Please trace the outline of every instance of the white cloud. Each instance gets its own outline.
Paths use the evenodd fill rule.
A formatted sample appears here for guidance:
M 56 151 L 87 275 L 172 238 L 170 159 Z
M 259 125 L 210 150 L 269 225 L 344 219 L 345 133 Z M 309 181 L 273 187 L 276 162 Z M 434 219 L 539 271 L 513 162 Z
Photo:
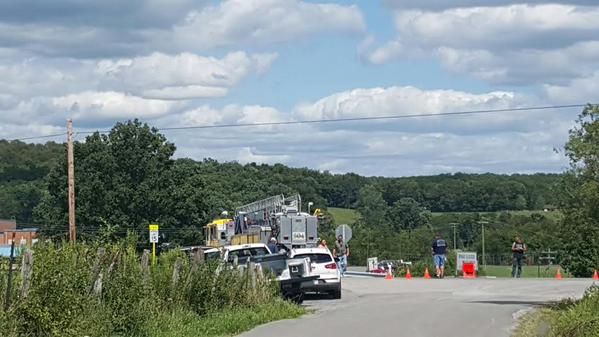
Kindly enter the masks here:
M 309 167 L 336 172 L 356 172 L 369 175 L 415 175 L 462 171 L 469 172 L 500 172 L 504 173 L 546 171 L 561 171 L 566 165 L 565 158 L 552 152 L 554 147 L 562 147 L 578 110 L 556 111 L 547 110 L 536 112 L 508 112 L 465 116 L 427 117 L 371 122 L 310 124 L 227 128 L 205 128 L 164 132 L 178 147 L 177 156 L 199 159 L 207 157 L 228 161 L 276 163 L 280 162 L 297 167 Z M 105 129 L 110 127 L 115 119 L 139 117 L 157 127 L 201 126 L 326 118 L 364 117 L 401 114 L 435 114 L 443 112 L 504 108 L 536 104 L 535 98 L 518 95 L 512 92 L 491 92 L 478 94 L 451 90 L 424 90 L 412 87 L 391 87 L 387 88 L 362 88 L 334 94 L 311 103 L 302 104 L 289 113 L 268 106 L 248 105 L 229 105 L 219 108 L 208 105 L 184 108 L 169 101 L 151 100 L 109 92 L 89 92 L 66 96 L 31 107 L 32 111 L 39 111 L 40 107 L 56 112 L 51 119 L 37 121 L 36 127 L 45 134 L 61 130 L 69 111 L 77 112 L 76 126 L 78 130 L 96 127 Z M 26 127 L 13 120 L 2 123 L 18 131 Z M 0 128 L 3 136 L 11 134 L 8 127 Z
M 250 163 L 254 162 L 263 163 L 273 164 L 278 163 L 288 163 L 291 157 L 288 155 L 282 155 L 262 154 L 254 148 L 250 148 L 246 147 L 241 149 L 237 155 L 236 160 L 242 163 Z
M 279 162 L 298 167 L 310 167 L 337 172 L 357 172 L 362 174 L 387 176 L 433 174 L 447 172 L 500 172 L 505 173 L 547 171 L 561 171 L 566 165 L 565 158 L 553 151 L 554 147 L 562 147 L 578 110 L 557 111 L 545 110 L 536 112 L 509 112 L 464 116 L 426 117 L 370 122 L 310 124 L 269 127 L 250 127 L 201 129 L 167 132 L 167 136 L 178 145 L 178 156 L 188 156 L 196 158 L 210 157 L 222 160 L 237 160 L 241 162 Z M 493 92 L 478 94 L 448 90 L 426 90 L 410 87 L 392 87 L 388 88 L 366 88 L 337 93 L 314 102 L 301 105 L 289 113 L 262 106 L 244 106 L 232 105 L 219 109 L 206 106 L 158 119 L 152 124 L 175 126 L 233 124 L 265 121 L 346 118 L 380 116 L 400 114 L 434 114 L 445 112 L 515 107 L 535 104 L 537 99 L 508 92 Z
M 193 45 L 204 49 L 222 46 L 267 44 L 284 42 L 321 32 L 331 33 L 338 32 L 360 33 L 365 31 L 366 25 L 360 9 L 356 5 L 348 6 L 324 3 L 311 3 L 298 0 L 226 0 L 215 6 L 209 7 L 190 13 L 184 22 L 174 28 L 174 37 L 178 46 L 185 45 Z
M 146 99 L 117 92 L 83 92 L 81 93 L 68 95 L 51 99 L 51 104 L 57 109 L 68 111 L 75 120 L 116 120 L 132 118 L 139 118 L 148 119 L 160 117 L 170 112 L 176 105 L 176 103 L 166 101 Z
M 365 22 L 359 7 L 325 3 L 316 3 L 297 0 L 224 0 L 220 2 L 181 0 L 134 0 L 125 2 L 112 0 L 99 2 L 74 0 L 58 0 L 49 5 L 42 1 L 25 0 L 7 4 L 0 2 L 0 45 L 36 55 L 57 57 L 61 56 L 81 58 L 112 58 L 159 52 L 165 53 L 202 52 L 220 47 L 265 46 L 275 43 L 286 42 L 322 33 L 360 33 L 365 31 Z
M 222 58 L 206 57 L 188 53 L 169 55 L 157 53 L 141 57 L 122 59 L 93 61 L 85 60 L 31 58 L 20 61 L 8 61 L 0 66 L 0 121 L 37 119 L 50 120 L 63 119 L 74 103 L 78 102 L 79 111 L 71 111 L 87 122 L 95 120 L 106 120 L 110 118 L 147 117 L 154 118 L 170 112 L 172 108 L 183 106 L 188 99 L 224 97 L 230 89 L 249 76 L 264 72 L 276 58 L 276 54 L 247 54 L 243 52 L 232 52 Z
M 547 95 L 552 101 L 559 102 L 568 102 L 566 103 L 577 102 L 597 104 L 599 101 L 597 94 L 599 93 L 599 71 L 595 71 L 592 75 L 585 77 L 577 78 L 564 85 L 546 85 L 544 88 Z
M 454 72 L 467 73 L 479 79 L 493 83 L 523 84 L 563 83 L 573 78 L 586 76 L 599 66 L 599 41 L 590 41 L 577 43 L 571 46 L 554 50 L 514 50 L 496 51 L 468 49 L 456 49 L 444 47 L 439 48 L 436 53 L 445 67 Z
M 390 87 L 388 88 L 376 88 L 358 89 L 338 93 L 321 99 L 314 103 L 300 106 L 296 112 L 298 119 L 312 120 L 320 119 L 355 118 L 382 116 L 415 115 L 424 115 L 463 111 L 494 109 L 503 109 L 531 104 L 532 98 L 516 94 L 512 92 L 492 92 L 481 94 L 475 94 L 451 90 L 423 90 L 413 87 Z M 391 122 L 395 130 L 418 132 L 428 132 L 439 130 L 474 133 L 510 128 L 520 129 L 525 125 L 518 125 L 526 116 L 516 114 L 505 113 L 489 115 L 446 118 L 410 118 L 395 122 L 388 120 L 370 122 L 370 128 L 375 129 L 388 128 Z M 363 128 L 363 123 L 345 123 L 346 127 L 351 128 L 355 126 Z
M 368 55 L 368 59 L 373 63 L 379 64 L 396 59 L 409 58 L 415 55 L 438 58 L 449 70 L 467 73 L 485 81 L 502 84 L 531 84 L 558 83 L 574 76 L 584 76 L 599 65 L 599 38 L 599 7 L 581 7 L 573 5 L 555 4 L 543 4 L 537 5 L 518 4 L 498 7 L 480 7 L 448 8 L 438 12 L 418 10 L 397 10 L 395 14 L 395 22 L 398 38 L 372 50 Z
M 596 0 L 450 0 L 420 0 L 416 1 L 410 0 L 384 0 L 384 3 L 388 6 L 401 9 L 413 9 L 436 10 L 434 11 L 465 7 L 487 7 L 504 6 L 516 4 L 540 4 L 555 3 L 579 5 L 596 5 Z
M 596 38 L 599 31 L 599 8 L 583 8 L 565 5 L 546 4 L 534 6 L 526 5 L 516 5 L 501 7 L 482 7 L 450 9 L 442 12 L 400 11 L 396 13 L 395 23 L 401 38 L 410 41 L 416 40 L 425 45 L 434 46 L 442 45 L 455 48 L 494 49 L 510 48 L 537 49 L 553 48 L 567 46 L 571 44 Z
M 229 88 L 234 86 L 251 73 L 261 73 L 267 70 L 276 58 L 277 54 L 258 54 L 248 55 L 244 52 L 228 53 L 224 58 L 204 57 L 189 53 L 182 53 L 174 56 L 158 53 L 154 53 L 148 56 L 129 59 L 107 60 L 99 62 L 96 71 L 104 85 L 134 92 L 145 97 L 163 99 L 184 99 L 214 97 L 221 97 L 226 95 Z

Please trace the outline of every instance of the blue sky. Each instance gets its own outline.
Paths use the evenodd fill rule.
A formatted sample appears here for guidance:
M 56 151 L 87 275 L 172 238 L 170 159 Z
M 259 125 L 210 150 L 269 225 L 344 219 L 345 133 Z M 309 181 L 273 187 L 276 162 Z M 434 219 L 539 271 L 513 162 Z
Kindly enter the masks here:
M 599 3 L 591 0 L 453 0 L 391 0 L 371 1 L 295 0 L 134 0 L 124 3 L 119 0 L 92 1 L 84 0 L 0 1 L 0 138 L 12 139 L 63 132 L 66 118 L 73 118 L 78 131 L 110 128 L 116 122 L 137 117 L 157 127 L 270 122 L 412 114 L 437 114 L 442 112 L 596 102 L 599 89 Z M 507 173 L 560 172 L 568 166 L 565 157 L 553 149 L 562 147 L 580 109 L 559 109 L 534 112 L 516 112 L 464 117 L 430 117 L 396 121 L 260 127 L 167 132 L 167 136 L 178 145 L 177 156 L 198 159 L 209 157 L 224 161 L 280 163 L 292 166 L 369 175 L 399 176 L 460 172 L 488 172 Z

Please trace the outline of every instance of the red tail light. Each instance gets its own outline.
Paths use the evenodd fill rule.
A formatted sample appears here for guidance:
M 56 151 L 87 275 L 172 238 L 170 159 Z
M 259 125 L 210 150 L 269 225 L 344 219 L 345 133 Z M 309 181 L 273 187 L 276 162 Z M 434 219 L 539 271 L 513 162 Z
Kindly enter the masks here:
M 324 268 L 329 269 L 337 269 L 337 264 L 335 263 L 331 263 L 324 266 L 326 267 Z

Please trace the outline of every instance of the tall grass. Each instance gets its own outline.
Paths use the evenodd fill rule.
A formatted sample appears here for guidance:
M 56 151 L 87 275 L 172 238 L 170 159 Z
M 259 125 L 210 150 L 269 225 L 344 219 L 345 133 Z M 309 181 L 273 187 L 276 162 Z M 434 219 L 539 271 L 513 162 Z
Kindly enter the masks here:
M 594 285 L 588 289 L 583 298 L 577 301 L 573 300 L 565 300 L 557 304 L 536 311 L 529 314 L 521 321 L 519 326 L 515 333 L 515 337 L 591 337 L 599 337 L 599 286 Z
M 144 268 L 133 244 L 125 242 L 104 247 L 104 255 L 98 253 L 99 246 L 94 244 L 59 245 L 44 243 L 35 247 L 31 287 L 26 297 L 20 295 L 21 280 L 17 277 L 12 305 L 8 311 L 0 310 L 0 330 L 5 337 L 33 336 L 38 337 L 81 336 L 128 336 L 141 337 L 164 336 L 214 336 L 230 334 L 270 320 L 298 316 L 302 310 L 279 300 L 276 283 L 267 278 L 256 278 L 247 273 L 227 269 L 217 265 L 195 263 L 182 253 L 175 251 L 161 256 L 157 265 Z M 2 272 L 0 278 L 0 291 L 5 283 L 6 273 Z M 173 277 L 176 264 L 180 266 L 178 277 Z

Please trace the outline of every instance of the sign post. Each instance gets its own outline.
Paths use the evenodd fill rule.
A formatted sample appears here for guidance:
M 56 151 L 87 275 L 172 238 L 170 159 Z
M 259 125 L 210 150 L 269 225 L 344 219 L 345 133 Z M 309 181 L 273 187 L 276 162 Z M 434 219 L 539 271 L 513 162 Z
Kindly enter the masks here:
M 152 265 L 156 265 L 156 243 L 158 243 L 159 239 L 159 225 L 157 224 L 153 224 L 149 225 L 149 240 L 151 244 L 152 242 Z
M 478 262 L 477 257 L 477 253 L 475 252 L 458 252 L 457 254 L 456 269 L 456 273 L 459 269 L 459 271 L 463 271 L 463 267 L 464 263 L 470 263 L 474 264 L 474 268 L 475 270 L 479 270 Z
M 336 230 L 336 237 L 342 236 L 344 242 L 346 243 L 351 240 L 352 236 L 352 231 L 350 227 L 348 225 L 344 224 L 339 226 L 338 226 Z

